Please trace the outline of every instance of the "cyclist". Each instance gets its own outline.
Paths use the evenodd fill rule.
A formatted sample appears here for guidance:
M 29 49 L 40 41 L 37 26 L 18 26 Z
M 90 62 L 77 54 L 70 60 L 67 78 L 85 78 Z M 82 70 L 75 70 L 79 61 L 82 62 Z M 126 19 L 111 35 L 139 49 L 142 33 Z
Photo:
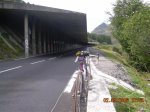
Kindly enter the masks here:
M 80 52 L 79 50 L 76 54 L 77 58 L 76 58 L 75 62 L 79 62 L 79 68 L 81 72 L 84 72 L 84 67 L 86 63 L 86 58 L 85 60 L 84 52 L 82 51 Z
M 97 60 L 99 61 L 100 54 L 98 52 L 97 55 Z
M 87 66 L 86 59 L 89 55 L 90 54 L 86 51 L 78 51 L 76 54 L 77 57 L 76 58 L 75 62 L 79 62 L 79 67 L 81 74 L 80 75 L 81 79 L 81 83 L 80 90 L 79 89 L 78 94 L 82 93 L 81 94 L 81 99 L 85 101 L 86 101 L 86 93 L 87 89 L 88 77 Z
M 79 67 L 81 74 L 80 72 L 81 80 L 80 78 L 81 82 L 80 90 L 78 92 L 79 95 L 81 92 L 81 97 L 85 96 L 83 94 L 84 92 L 82 91 L 85 91 L 85 83 L 84 85 L 86 71 L 85 68 L 86 60 L 84 54 L 84 52 L 82 51 L 78 51 L 76 54 L 77 57 L 76 58 L 75 62 L 79 62 Z

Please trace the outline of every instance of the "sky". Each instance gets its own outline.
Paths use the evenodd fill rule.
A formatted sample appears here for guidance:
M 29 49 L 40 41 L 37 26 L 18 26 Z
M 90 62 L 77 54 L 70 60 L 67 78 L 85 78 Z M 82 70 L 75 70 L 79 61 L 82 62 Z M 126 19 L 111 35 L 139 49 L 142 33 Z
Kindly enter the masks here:
M 106 13 L 108 12 L 113 13 L 113 4 L 114 4 L 116 0 L 23 0 L 26 2 L 30 2 L 28 3 L 39 5 L 51 7 L 73 11 L 85 13 L 87 16 L 87 31 L 90 32 L 99 25 L 104 22 L 107 23 L 109 23 L 109 17 L 111 16 Z M 150 2 L 150 0 L 145 0 L 143 1 Z

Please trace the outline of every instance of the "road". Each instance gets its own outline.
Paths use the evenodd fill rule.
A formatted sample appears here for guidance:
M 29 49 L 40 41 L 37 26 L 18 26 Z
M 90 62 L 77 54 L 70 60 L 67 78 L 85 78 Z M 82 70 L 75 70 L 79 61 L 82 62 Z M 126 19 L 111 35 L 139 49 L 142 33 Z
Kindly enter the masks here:
M 0 112 L 51 112 L 51 111 L 55 104 L 57 100 L 73 73 L 77 68 L 77 66 L 74 62 L 75 57 L 73 55 L 69 54 L 70 55 L 60 56 L 43 56 L 32 58 L 13 61 L 10 61 L 0 62 Z

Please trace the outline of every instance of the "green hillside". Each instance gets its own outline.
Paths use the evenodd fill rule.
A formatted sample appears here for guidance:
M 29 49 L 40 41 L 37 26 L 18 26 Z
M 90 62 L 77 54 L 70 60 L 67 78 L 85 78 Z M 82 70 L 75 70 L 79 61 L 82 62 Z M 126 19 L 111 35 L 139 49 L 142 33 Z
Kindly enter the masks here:
M 9 59 L 21 57 L 23 54 L 23 49 L 20 48 L 14 43 L 5 35 L 5 37 L 1 35 L 0 36 L 0 60 Z

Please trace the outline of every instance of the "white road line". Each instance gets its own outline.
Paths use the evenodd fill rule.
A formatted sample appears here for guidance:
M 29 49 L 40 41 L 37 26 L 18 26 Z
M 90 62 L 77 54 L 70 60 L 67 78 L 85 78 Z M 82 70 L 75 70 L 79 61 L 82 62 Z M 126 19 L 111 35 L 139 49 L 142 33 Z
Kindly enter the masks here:
M 0 71 L 0 74 L 5 72 L 9 71 L 23 67 L 21 66 L 16 66 L 18 67 L 11 68 L 6 70 Z
M 40 63 L 45 61 L 46 60 L 42 60 L 40 61 L 29 63 L 31 64 L 35 64 Z
M 64 89 L 59 96 L 54 106 L 51 111 L 52 112 L 53 112 L 55 108 L 58 103 L 58 101 L 59 101 L 61 97 L 64 92 Z
M 75 71 L 67 85 L 64 91 L 66 93 L 71 93 L 71 91 L 73 87 L 74 83 L 77 78 L 78 74 L 78 71 Z
M 50 60 L 57 58 L 55 57 L 51 58 L 47 59 Z
M 70 93 L 74 83 L 74 80 L 72 80 L 73 79 L 77 77 L 77 71 L 75 71 L 68 84 L 67 85 L 63 90 L 59 96 L 53 108 L 52 108 L 51 112 L 53 112 L 56 107 L 56 106 L 58 104 L 58 102 L 60 99 L 62 95 L 64 92 L 67 92 Z M 72 81 L 71 81 L 72 80 Z

